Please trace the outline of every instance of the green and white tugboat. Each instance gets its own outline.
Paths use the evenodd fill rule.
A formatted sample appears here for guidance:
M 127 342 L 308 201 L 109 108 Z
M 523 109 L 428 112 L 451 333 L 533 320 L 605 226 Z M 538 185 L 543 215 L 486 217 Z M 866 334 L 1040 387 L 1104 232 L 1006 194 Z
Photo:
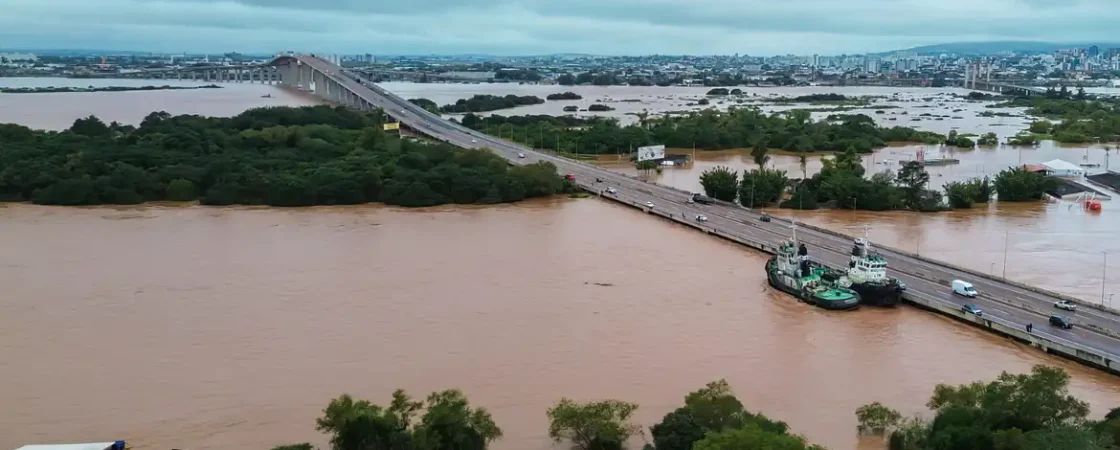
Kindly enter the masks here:
M 810 304 L 830 310 L 850 310 L 860 307 L 860 295 L 850 288 L 851 284 L 843 272 L 828 267 L 809 258 L 806 246 L 797 242 L 795 225 L 792 239 L 781 243 L 776 256 L 770 258 L 766 266 L 769 284 L 773 287 L 790 294 Z

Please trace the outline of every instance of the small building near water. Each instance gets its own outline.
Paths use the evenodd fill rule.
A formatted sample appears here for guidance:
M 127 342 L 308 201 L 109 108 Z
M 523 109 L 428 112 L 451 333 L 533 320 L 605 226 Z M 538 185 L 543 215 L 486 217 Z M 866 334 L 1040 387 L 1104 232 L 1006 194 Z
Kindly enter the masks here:
M 1079 178 L 1085 176 L 1085 170 L 1077 165 L 1060 159 L 1056 159 L 1041 164 L 1041 166 L 1045 167 L 1048 175 L 1066 178 Z

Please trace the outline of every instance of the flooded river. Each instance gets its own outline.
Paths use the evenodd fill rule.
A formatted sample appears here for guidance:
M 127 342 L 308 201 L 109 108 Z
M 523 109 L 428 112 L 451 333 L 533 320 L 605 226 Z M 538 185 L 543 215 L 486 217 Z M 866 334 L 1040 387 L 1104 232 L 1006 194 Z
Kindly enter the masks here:
M 246 83 L 217 83 L 222 89 L 208 89 L 73 93 L 0 94 L 0 123 L 16 123 L 38 129 L 60 130 L 69 128 L 76 119 L 94 115 L 106 122 L 116 121 L 120 123 L 138 125 L 145 116 L 154 111 L 166 111 L 172 114 L 196 114 L 212 116 L 233 116 L 249 108 L 269 106 L 302 106 L 320 104 L 318 100 L 308 95 L 271 85 Z M 215 83 L 197 81 L 110 79 L 22 78 L 0 78 L 0 87 L 38 87 L 181 86 L 201 86 Z
M 1120 381 L 1114 377 L 1051 357 L 935 315 L 908 308 L 835 314 L 806 306 L 767 288 L 763 274 L 764 256 L 604 201 L 563 199 L 494 207 L 408 210 L 375 206 L 295 209 L 181 207 L 62 208 L 15 205 L 0 206 L 0 286 L 0 381 L 0 449 L 27 443 L 126 439 L 141 449 L 193 449 L 267 448 L 276 444 L 308 441 L 325 446 L 326 439 L 314 431 L 314 420 L 330 398 L 346 392 L 383 404 L 398 386 L 418 396 L 441 388 L 462 388 L 474 404 L 488 407 L 505 433 L 496 450 L 551 449 L 544 410 L 563 395 L 582 400 L 616 398 L 640 403 L 636 421 L 647 427 L 682 403 L 683 394 L 724 376 L 749 408 L 789 422 L 794 430 L 836 450 L 857 449 L 854 408 L 881 399 L 909 414 L 922 411 L 934 385 L 994 378 L 1002 370 L 1021 372 L 1040 362 L 1063 367 L 1073 375 L 1072 392 L 1092 403 L 1096 417 L 1120 403 Z
M 1092 403 L 1096 417 L 1120 403 L 1120 381 L 936 316 L 907 308 L 835 314 L 802 306 L 764 286 L 763 256 L 609 203 L 590 199 L 542 201 L 496 207 L 413 210 L 379 207 L 284 209 L 144 206 L 125 208 L 60 208 L 0 205 L 0 286 L 0 405 L 0 449 L 27 443 L 126 439 L 143 449 L 263 448 L 293 442 L 327 443 L 314 429 L 314 419 L 330 398 L 346 392 L 383 404 L 398 386 L 418 396 L 437 389 L 461 387 L 475 404 L 489 407 L 506 434 L 495 449 L 550 449 L 544 410 L 562 395 L 580 399 L 616 398 L 641 403 L 636 421 L 648 427 L 681 403 L 685 393 L 725 376 L 749 408 L 789 422 L 796 431 L 836 450 L 861 448 L 854 432 L 856 406 L 881 399 L 910 414 L 920 412 L 935 383 L 964 383 L 1046 362 L 1072 372 L 1074 393 Z M 1007 276 L 1091 299 L 1099 297 L 1101 250 L 1114 251 L 1119 224 L 1108 205 L 1096 215 L 1060 204 L 999 205 L 938 214 L 820 211 L 797 214 L 803 220 L 860 235 L 867 225 L 874 241 L 982 270 L 1002 272 L 1006 240 Z M 85 114 L 135 124 L 152 110 L 230 116 L 252 106 L 312 104 L 315 100 L 268 85 L 226 84 L 219 90 L 0 95 L 0 121 L 61 130 Z M 956 152 L 962 164 L 934 170 L 934 183 L 995 172 L 1009 164 L 1061 158 L 1077 163 L 1085 150 L 1045 146 L 1024 152 L 1009 148 Z M 471 93 L 549 93 L 560 87 L 493 85 L 395 85 L 393 91 L 450 102 L 470 95 L 440 91 L 471 88 Z M 666 170 L 657 181 L 696 190 L 700 170 L 717 165 L 750 168 L 750 158 L 736 152 L 708 152 L 688 167 Z M 0 79 L 4 86 L 101 86 L 178 84 L 172 81 Z M 579 87 L 586 99 L 702 95 L 692 91 Z M 892 147 L 867 158 L 872 171 L 909 159 L 917 147 Z M 795 174 L 801 171 L 795 158 L 775 156 L 774 164 Z M 961 130 L 985 131 L 987 122 L 961 119 Z M 1090 149 L 1090 161 L 1103 160 L 1103 149 Z M 947 121 L 923 120 L 915 123 L 944 126 Z M 933 89 L 904 95 L 941 95 Z

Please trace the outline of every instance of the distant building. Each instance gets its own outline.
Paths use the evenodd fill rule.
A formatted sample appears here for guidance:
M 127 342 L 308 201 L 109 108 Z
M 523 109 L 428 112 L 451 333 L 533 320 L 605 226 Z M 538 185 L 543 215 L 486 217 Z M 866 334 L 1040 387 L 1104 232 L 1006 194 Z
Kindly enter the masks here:
M 880 73 L 880 60 L 877 58 L 865 58 L 864 71 L 868 73 Z
M 1092 46 L 1088 48 L 1088 56 L 1091 57 L 1096 57 L 1100 52 L 1099 47 L 1095 45 Z
M 37 56 L 33 54 L 29 53 L 0 53 L 0 60 L 5 60 L 9 62 L 34 62 L 38 60 Z

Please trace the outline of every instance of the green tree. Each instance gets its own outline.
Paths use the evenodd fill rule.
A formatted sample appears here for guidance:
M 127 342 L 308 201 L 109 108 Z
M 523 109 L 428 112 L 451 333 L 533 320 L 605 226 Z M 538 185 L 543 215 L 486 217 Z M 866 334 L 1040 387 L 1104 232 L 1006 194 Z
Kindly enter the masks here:
M 920 162 L 914 161 L 907 161 L 899 171 L 897 175 L 896 181 L 903 189 L 906 195 L 906 206 L 913 210 L 918 210 L 923 188 L 929 181 L 929 175 Z
M 427 400 L 425 413 L 413 432 L 417 450 L 484 450 L 492 442 L 502 436 L 502 432 L 485 408 L 471 408 L 468 401 L 460 390 L 448 390 L 430 394 Z
M 879 402 L 873 402 L 857 409 L 856 414 L 858 423 L 857 428 L 860 434 L 866 434 L 883 435 L 898 426 L 902 419 L 902 415 L 896 411 L 883 405 Z
M 459 390 L 449 390 L 430 394 L 426 403 L 412 400 L 403 390 L 396 390 L 389 406 L 383 407 L 345 395 L 331 401 L 317 422 L 317 429 L 332 436 L 331 445 L 334 450 L 484 450 L 494 440 L 501 436 L 501 431 L 484 408 L 471 408 L 465 396 Z M 425 410 L 418 423 L 413 424 L 413 419 L 421 409 Z
M 90 137 L 95 137 L 104 136 L 110 134 L 110 129 L 105 123 L 95 116 L 88 116 L 88 117 L 75 120 L 69 131 L 75 134 Z
M 1038 120 L 1031 123 L 1028 130 L 1032 133 L 1041 134 L 1048 134 L 1053 130 L 1053 125 L 1051 122 L 1044 120 Z
M 765 168 L 766 163 L 769 161 L 770 157 L 768 156 L 769 148 L 769 138 L 763 137 L 758 140 L 754 145 L 751 152 L 752 158 L 755 163 L 760 168 Z
M 640 429 L 635 425 L 628 423 L 633 412 L 638 408 L 637 404 L 613 400 L 598 401 L 580 404 L 563 397 L 557 404 L 547 410 L 547 415 L 550 421 L 549 436 L 557 442 L 568 441 L 576 448 L 582 450 L 595 450 L 604 446 L 619 446 Z
M 189 201 L 197 199 L 196 187 L 191 181 L 180 178 L 171 181 L 167 186 L 166 191 L 166 199 L 173 201 Z
M 789 181 L 784 171 L 767 169 L 745 170 L 739 188 L 739 201 L 743 206 L 754 207 L 777 202 L 781 200 Z
M 695 443 L 693 450 L 757 450 L 761 449 L 770 450 L 823 450 L 823 448 L 808 444 L 804 438 L 795 435 L 771 433 L 756 426 L 747 426 L 742 428 L 709 434 L 706 438 Z
M 785 434 L 789 427 L 784 422 L 772 421 L 764 416 L 750 413 L 734 395 L 726 381 L 722 379 L 708 384 L 703 388 L 685 396 L 685 405 L 664 416 L 663 420 L 650 428 L 655 446 L 658 450 L 688 450 L 707 433 L 739 428 L 748 425 L 776 434 Z
M 977 195 L 976 188 L 971 183 L 965 182 L 956 181 L 945 184 L 944 188 L 951 208 L 970 208 L 973 204 Z
M 1046 191 L 1054 189 L 1058 180 L 1043 173 L 1028 171 L 1021 167 L 1013 167 L 1002 171 L 995 176 L 993 184 L 999 200 L 1015 202 L 1041 199 Z
M 721 200 L 731 202 L 735 201 L 739 188 L 739 182 L 738 173 L 725 166 L 718 166 L 712 169 L 706 170 L 700 175 L 700 182 L 707 196 Z
M 996 146 L 999 142 L 998 137 L 994 132 L 990 132 L 983 135 L 977 142 L 978 145 L 983 146 Z

